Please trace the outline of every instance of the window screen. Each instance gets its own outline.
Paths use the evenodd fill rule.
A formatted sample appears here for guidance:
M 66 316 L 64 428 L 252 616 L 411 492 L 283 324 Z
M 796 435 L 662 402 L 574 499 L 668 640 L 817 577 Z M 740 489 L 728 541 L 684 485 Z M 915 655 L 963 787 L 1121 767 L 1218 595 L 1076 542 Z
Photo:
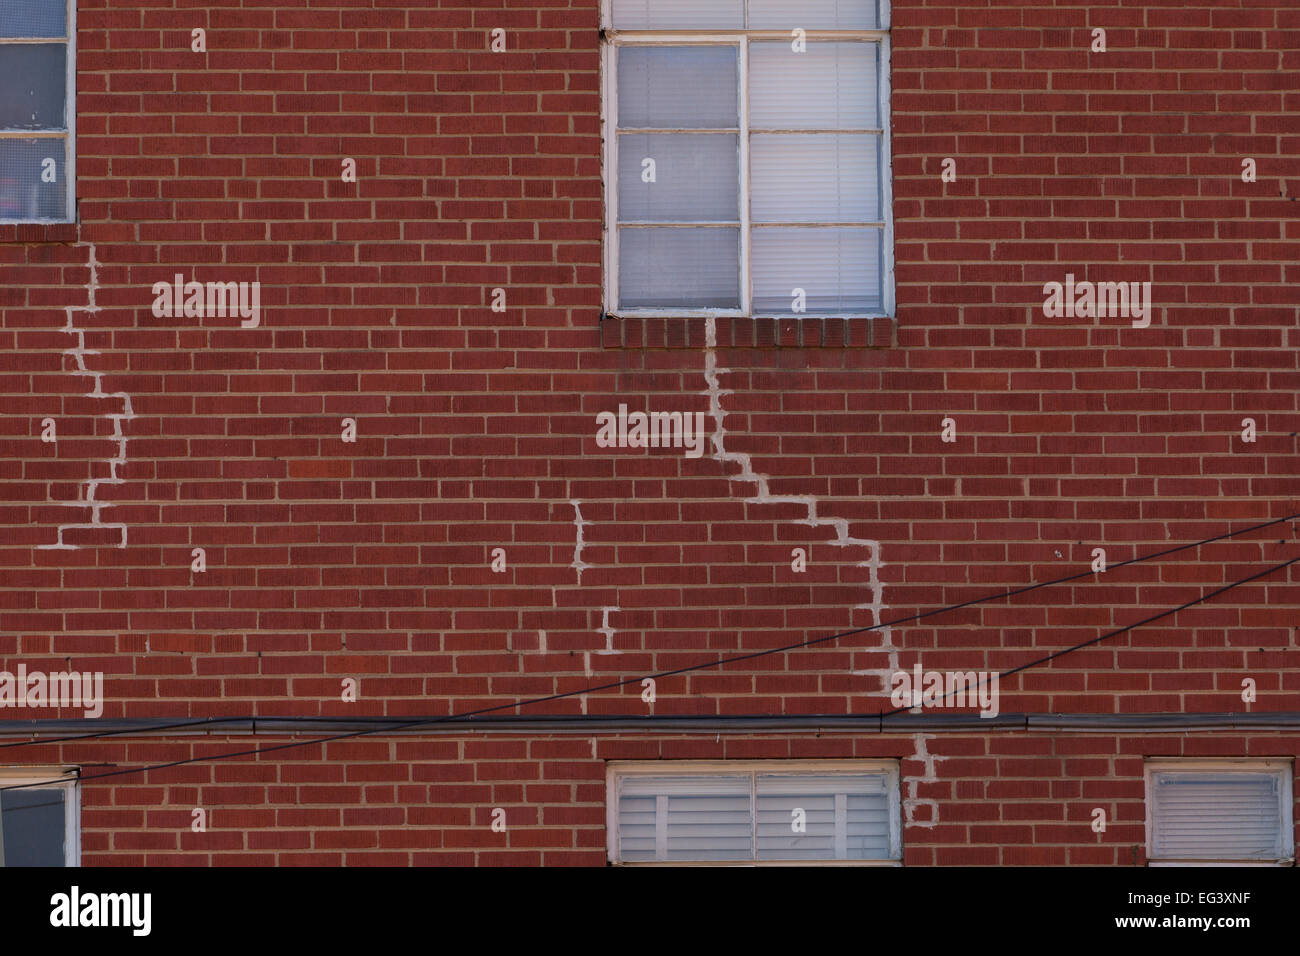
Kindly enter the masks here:
M 0 865 L 11 867 L 60 867 L 65 865 L 66 814 L 65 803 L 68 792 L 64 789 L 33 789 L 0 790 Z

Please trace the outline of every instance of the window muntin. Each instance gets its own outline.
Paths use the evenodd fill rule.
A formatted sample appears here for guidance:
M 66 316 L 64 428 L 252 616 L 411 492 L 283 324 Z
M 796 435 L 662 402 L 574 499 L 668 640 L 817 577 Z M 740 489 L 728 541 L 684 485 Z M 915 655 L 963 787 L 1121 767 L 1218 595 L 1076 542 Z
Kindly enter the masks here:
M 607 0 L 603 104 L 606 132 L 606 309 L 616 315 L 876 316 L 893 312 L 892 233 L 888 160 L 888 37 L 885 10 L 877 11 L 877 0 L 821 0 L 795 5 L 785 0 L 691 0 Z M 803 30 L 804 52 L 794 52 L 793 29 Z
M 69 222 L 75 218 L 75 43 L 75 0 L 0 0 L 0 222 Z

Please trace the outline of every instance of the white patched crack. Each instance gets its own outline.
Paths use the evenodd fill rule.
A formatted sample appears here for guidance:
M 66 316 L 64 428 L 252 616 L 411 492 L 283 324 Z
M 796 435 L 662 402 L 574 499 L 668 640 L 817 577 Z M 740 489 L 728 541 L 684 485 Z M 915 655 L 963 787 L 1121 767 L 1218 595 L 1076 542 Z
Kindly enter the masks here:
M 113 503 L 98 501 L 96 497 L 99 486 L 105 484 L 121 484 L 126 480 L 119 471 L 126 463 L 128 439 L 123 428 L 123 422 L 135 418 L 130 395 L 124 392 L 105 393 L 102 387 L 103 373 L 87 369 L 85 356 L 101 354 L 96 350 L 86 348 L 85 330 L 78 328 L 74 320 L 75 312 L 96 313 L 101 310 L 95 301 L 99 285 L 95 244 L 89 244 L 89 257 L 90 279 L 87 287 L 88 303 L 84 308 L 70 306 L 65 309 L 67 321 L 63 331 L 75 337 L 75 346 L 64 351 L 76 365 L 71 374 L 91 379 L 91 389 L 85 394 L 92 399 L 122 399 L 123 409 L 120 413 L 106 413 L 103 417 L 109 418 L 113 425 L 112 440 L 117 443 L 117 453 L 107 460 L 109 467 L 109 476 L 104 478 L 90 478 L 84 484 L 84 495 L 79 494 L 79 499 L 91 507 L 91 522 L 59 525 L 57 543 L 38 547 L 42 549 L 78 550 L 80 546 L 63 542 L 64 531 L 75 529 L 114 528 L 120 531 L 119 549 L 127 546 L 128 530 L 126 524 L 101 521 L 101 511 Z
M 859 546 L 868 550 L 868 560 L 858 562 L 858 566 L 868 568 L 870 601 L 854 605 L 855 609 L 870 610 L 873 626 L 882 624 L 881 614 L 884 607 L 879 573 L 881 566 L 879 541 L 850 535 L 848 519 L 818 515 L 818 499 L 811 495 L 775 495 L 769 488 L 769 477 L 755 471 L 750 454 L 727 450 L 722 397 L 733 392 L 720 386 L 719 374 L 730 374 L 730 369 L 717 366 L 716 321 L 712 315 L 706 319 L 706 344 L 704 377 L 708 387 L 709 413 L 716 423 L 712 438 L 713 458 L 719 462 L 734 463 L 740 467 L 740 474 L 731 479 L 754 484 L 758 493 L 744 500 L 751 503 L 799 505 L 806 509 L 806 517 L 797 522 L 814 527 L 830 527 L 836 532 L 831 544 L 841 547 Z M 884 628 L 878 631 L 881 638 L 880 648 L 888 653 L 888 668 L 853 671 L 855 675 L 878 676 L 884 688 L 889 687 L 892 674 L 899 669 L 898 650 L 893 644 L 890 629 Z
M 840 547 L 860 546 L 867 549 L 869 557 L 857 565 L 868 569 L 870 601 L 855 605 L 855 609 L 869 609 L 873 625 L 881 625 L 884 605 L 879 572 L 882 566 L 879 541 L 851 535 L 848 519 L 818 515 L 818 499 L 811 495 L 777 495 L 770 492 L 769 477 L 754 470 L 751 454 L 727 450 L 722 397 L 732 392 L 721 387 L 719 375 L 730 373 L 730 369 L 717 366 L 717 346 L 716 319 L 711 316 L 706 319 L 706 344 L 704 377 L 708 387 L 709 413 L 716 423 L 712 441 L 714 460 L 739 466 L 740 474 L 731 478 L 755 485 L 757 493 L 746 499 L 750 503 L 799 505 L 806 509 L 806 517 L 797 522 L 814 527 L 831 527 L 836 534 L 831 543 Z M 925 735 L 914 735 L 917 759 L 922 760 L 926 769 L 923 777 L 908 781 L 908 794 L 903 803 L 907 824 L 924 828 L 934 827 L 938 821 L 938 803 L 934 800 L 917 797 L 918 783 L 936 781 L 936 762 L 941 758 L 928 754 Z M 890 628 L 880 628 L 877 632 L 880 636 L 880 649 L 887 653 L 888 667 L 853 671 L 853 675 L 878 677 L 883 689 L 889 689 L 893 674 L 899 670 L 899 650 L 893 643 Z M 929 821 L 915 821 L 914 816 L 919 806 L 930 806 L 932 813 Z
M 915 745 L 914 757 L 922 761 L 925 769 L 922 776 L 909 778 L 906 782 L 908 792 L 902 803 L 905 817 L 904 821 L 905 825 L 921 828 L 933 828 L 939 823 L 939 806 L 937 800 L 917 797 L 918 785 L 922 782 L 932 783 L 938 782 L 937 771 L 937 762 L 947 758 L 928 754 L 927 743 L 934 735 L 917 734 L 912 737 Z M 923 806 L 929 806 L 932 812 L 929 820 L 915 820 L 916 809 Z
M 580 508 L 580 501 L 574 498 L 570 502 L 574 510 L 575 538 L 574 559 L 570 566 L 577 571 L 577 582 L 580 586 L 582 582 L 582 572 L 591 566 L 582 560 L 582 552 L 585 546 L 584 535 L 584 529 L 587 522 L 583 519 Z

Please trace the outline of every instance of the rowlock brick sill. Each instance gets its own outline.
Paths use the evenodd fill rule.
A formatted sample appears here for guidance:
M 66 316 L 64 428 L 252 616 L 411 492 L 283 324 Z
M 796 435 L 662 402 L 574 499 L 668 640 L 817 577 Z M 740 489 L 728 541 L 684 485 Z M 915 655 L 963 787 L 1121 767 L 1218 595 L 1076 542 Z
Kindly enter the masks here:
M 862 318 L 828 317 L 784 318 L 728 317 L 715 318 L 718 348 L 767 349 L 857 349 L 886 348 L 895 344 L 897 319 L 888 317 Z M 603 348 L 657 350 L 684 349 L 703 349 L 705 345 L 705 318 L 627 317 L 605 315 L 600 319 L 601 339 Z

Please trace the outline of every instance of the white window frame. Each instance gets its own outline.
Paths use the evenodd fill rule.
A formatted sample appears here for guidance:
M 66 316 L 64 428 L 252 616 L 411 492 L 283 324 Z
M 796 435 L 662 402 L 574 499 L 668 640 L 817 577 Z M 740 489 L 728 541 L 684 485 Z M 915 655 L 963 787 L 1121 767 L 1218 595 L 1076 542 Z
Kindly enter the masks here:
M 739 761 L 662 760 L 608 761 L 606 769 L 606 811 L 607 857 L 611 864 L 621 866 L 787 866 L 847 866 L 902 867 L 901 806 L 899 764 L 897 760 L 798 760 L 768 759 Z M 800 776 L 859 775 L 885 774 L 888 805 L 890 857 L 885 859 L 860 860 L 776 860 L 666 861 L 622 861 L 619 855 L 618 809 L 621 780 L 639 776 L 699 776 L 718 775 L 751 777 L 751 817 L 757 776 L 778 775 Z
M 877 0 L 879 28 L 872 30 L 806 30 L 807 42 L 834 40 L 879 43 L 880 56 L 877 110 L 881 121 L 880 194 L 881 221 L 849 225 L 881 226 L 881 310 L 826 313 L 755 313 L 752 309 L 750 147 L 748 48 L 751 40 L 792 40 L 790 31 L 773 30 L 721 29 L 676 31 L 656 30 L 614 30 L 612 23 L 612 0 L 601 0 L 601 112 L 603 175 L 605 190 L 604 259 L 604 313 L 614 317 L 747 317 L 785 319 L 852 318 L 887 318 L 895 315 L 894 246 L 890 104 L 890 0 Z M 739 260 L 740 309 L 702 308 L 619 308 L 619 243 L 617 149 L 617 89 L 616 48 L 631 45 L 681 45 L 692 43 L 738 46 L 740 170 L 739 183 L 741 246 Z M 722 225 L 732 229 L 737 223 L 692 222 L 688 225 L 695 228 Z M 786 228 L 839 224 L 781 223 Z M 723 132 L 723 130 L 690 130 L 678 132 Z
M 37 218 L 10 219 L 0 218 L 0 224 L 68 224 L 77 222 L 76 191 L 76 43 L 77 34 L 76 17 L 77 7 L 76 0 L 66 0 L 66 32 L 62 40 L 66 47 L 65 70 L 65 113 L 66 131 L 0 129 L 0 139 L 66 139 L 66 150 L 63 170 L 65 195 L 64 218 L 59 219 Z M 0 47 L 11 44 L 34 45 L 61 42 L 59 37 L 27 38 L 0 38 Z
M 1144 764 L 1145 826 L 1147 866 L 1151 867 L 1208 866 L 1285 866 L 1295 864 L 1293 780 L 1294 772 L 1293 761 L 1289 758 L 1275 758 L 1261 759 L 1239 758 L 1203 759 L 1195 758 L 1150 758 Z M 1283 809 L 1282 834 L 1284 857 L 1274 860 L 1259 860 L 1158 858 L 1154 856 L 1154 824 L 1153 774 L 1161 772 L 1201 772 L 1220 773 L 1249 772 L 1278 774 L 1281 779 L 1280 804 Z
M 64 866 L 69 867 L 80 867 L 80 807 L 79 770 L 73 767 L 57 766 L 53 767 L 0 767 L 0 787 L 9 787 L 56 781 L 43 786 L 26 788 L 32 791 L 64 790 Z

